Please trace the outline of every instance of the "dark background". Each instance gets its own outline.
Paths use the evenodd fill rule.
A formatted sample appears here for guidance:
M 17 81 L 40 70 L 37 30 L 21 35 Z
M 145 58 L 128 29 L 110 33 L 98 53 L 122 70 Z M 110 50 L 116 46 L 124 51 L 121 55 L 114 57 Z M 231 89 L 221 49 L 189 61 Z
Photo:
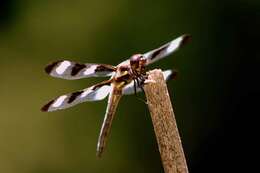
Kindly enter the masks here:
M 51 113 L 42 113 L 39 109 L 47 101 L 53 97 L 89 86 L 104 79 L 98 78 L 69 81 L 52 78 L 46 75 L 43 70 L 47 63 L 62 58 L 83 62 L 116 64 L 135 53 L 148 51 L 185 33 L 190 33 L 193 37 L 189 44 L 175 54 L 155 64 L 151 67 L 174 68 L 179 70 L 178 80 L 167 82 L 171 94 L 180 133 L 190 172 L 222 172 L 249 171 L 254 168 L 256 159 L 250 156 L 256 154 L 257 127 L 259 100 L 257 93 L 259 89 L 259 57 L 260 1 L 256 0 L 211 1 L 205 0 L 163 0 L 159 1 L 121 0 L 100 1 L 73 0 L 53 0 L 0 0 L 0 94 L 0 172 L 11 173 L 36 173 L 127 172 L 163 172 L 149 113 L 147 107 L 134 96 L 124 96 L 119 105 L 107 149 L 102 160 L 95 157 L 96 144 L 107 101 L 85 103 L 70 109 Z

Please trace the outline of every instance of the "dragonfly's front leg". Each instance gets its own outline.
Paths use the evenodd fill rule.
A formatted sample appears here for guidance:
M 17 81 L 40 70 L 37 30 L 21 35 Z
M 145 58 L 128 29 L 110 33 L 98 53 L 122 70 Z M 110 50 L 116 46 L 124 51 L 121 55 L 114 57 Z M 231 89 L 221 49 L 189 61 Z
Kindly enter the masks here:
M 136 82 L 135 78 L 133 81 L 134 83 L 134 91 L 135 95 L 137 95 Z

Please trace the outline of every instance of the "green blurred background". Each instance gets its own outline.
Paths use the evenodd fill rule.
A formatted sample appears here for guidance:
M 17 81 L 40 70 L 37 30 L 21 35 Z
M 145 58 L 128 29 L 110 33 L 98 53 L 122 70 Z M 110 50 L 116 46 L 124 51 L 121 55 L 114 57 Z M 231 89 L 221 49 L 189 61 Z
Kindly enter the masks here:
M 45 74 L 43 68 L 50 62 L 63 58 L 81 62 L 104 63 L 115 65 L 135 53 L 143 53 L 177 37 L 185 33 L 190 33 L 194 37 L 189 44 L 175 54 L 155 64 L 151 68 L 158 67 L 163 69 L 172 68 L 178 69 L 179 75 L 178 80 L 168 82 L 169 91 L 171 95 L 180 132 L 190 172 L 219 172 L 234 171 L 240 163 L 244 163 L 241 154 L 249 152 L 241 149 L 241 135 L 247 135 L 244 131 L 252 115 L 248 113 L 257 105 L 251 102 L 254 94 L 258 89 L 256 82 L 260 78 L 255 76 L 257 72 L 259 53 L 260 9 L 260 1 L 255 0 L 214 1 L 200 0 L 196 1 L 186 0 L 163 0 L 159 1 L 143 0 L 112 0 L 108 1 L 102 0 L 93 1 L 81 0 L 0 0 L 0 76 L 1 81 L 0 90 L 1 96 L 0 103 L 1 107 L 0 116 L 0 173 L 80 173 L 85 172 L 94 173 L 163 172 L 151 121 L 147 106 L 133 96 L 125 96 L 121 101 L 117 111 L 107 149 L 102 159 L 97 159 L 95 155 L 97 139 L 105 111 L 106 101 L 85 103 L 67 110 L 50 113 L 40 113 L 40 107 L 53 97 L 87 87 L 105 79 L 99 78 L 70 81 L 52 78 Z M 143 94 L 139 96 L 144 98 Z

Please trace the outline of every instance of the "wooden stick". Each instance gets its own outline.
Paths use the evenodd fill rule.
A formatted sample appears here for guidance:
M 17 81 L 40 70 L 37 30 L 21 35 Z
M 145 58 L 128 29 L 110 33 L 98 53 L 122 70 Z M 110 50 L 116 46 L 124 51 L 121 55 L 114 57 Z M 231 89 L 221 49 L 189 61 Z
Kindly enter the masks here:
M 148 72 L 148 82 L 144 85 L 144 89 L 146 96 L 153 124 L 162 161 L 165 173 L 188 173 L 188 170 L 182 146 L 181 141 L 177 127 L 176 121 L 168 91 L 166 83 L 164 79 L 163 74 L 161 70 L 156 69 Z

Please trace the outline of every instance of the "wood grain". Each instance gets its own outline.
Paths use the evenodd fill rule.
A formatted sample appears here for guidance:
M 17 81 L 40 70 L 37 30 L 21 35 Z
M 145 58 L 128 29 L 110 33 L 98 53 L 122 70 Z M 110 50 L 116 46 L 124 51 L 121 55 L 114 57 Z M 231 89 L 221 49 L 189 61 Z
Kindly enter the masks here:
M 158 145 L 161 157 L 161 158 L 165 173 L 188 173 L 188 169 L 178 130 L 175 117 L 172 106 L 167 87 L 166 83 L 164 79 L 163 74 L 161 70 L 156 69 L 152 71 L 148 72 L 148 83 L 144 85 L 144 90 L 146 95 L 147 101 L 151 116 Z

